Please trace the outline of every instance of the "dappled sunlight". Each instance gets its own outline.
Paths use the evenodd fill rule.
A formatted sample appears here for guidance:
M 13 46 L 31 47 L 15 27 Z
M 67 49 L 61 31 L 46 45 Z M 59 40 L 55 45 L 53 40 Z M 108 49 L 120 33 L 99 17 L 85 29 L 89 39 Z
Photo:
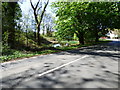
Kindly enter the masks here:
M 42 63 L 43 64 L 35 64 L 39 67 L 30 67 L 26 70 L 19 73 L 13 74 L 12 74 L 9 76 L 3 78 L 1 84 L 2 82 L 2 87 L 14 88 L 57 88 L 117 88 L 118 86 L 118 76 L 120 76 L 120 75 L 118 72 L 118 63 L 119 53 L 116 53 L 115 49 L 116 50 L 120 51 L 119 50 L 117 46 L 116 48 L 114 44 L 108 43 L 109 44 L 104 44 L 92 46 L 87 47 L 83 49 L 81 48 L 75 50 L 71 50 L 63 52 L 57 53 L 52 54 L 51 59 L 52 59 L 54 55 L 57 60 L 55 60 L 50 62 L 47 61 Z M 73 61 L 76 59 L 78 59 L 79 61 L 67 65 L 66 63 L 70 63 L 68 62 Z M 89 56 L 83 59 L 79 60 L 79 58 L 84 55 L 88 55 Z M 66 64 L 66 66 L 53 70 L 51 70 L 64 64 Z M 57 62 L 58 58 L 60 60 L 59 63 Z M 46 74 L 43 73 L 47 72 L 46 73 Z M 113 51 L 111 52 L 108 51 Z

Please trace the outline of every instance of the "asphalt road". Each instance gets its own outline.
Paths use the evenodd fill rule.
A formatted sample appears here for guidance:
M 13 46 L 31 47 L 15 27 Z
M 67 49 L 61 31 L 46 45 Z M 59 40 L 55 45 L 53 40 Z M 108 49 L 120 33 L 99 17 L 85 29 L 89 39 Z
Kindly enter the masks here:
M 46 55 L 38 56 L 30 58 L 22 59 L 17 61 L 13 61 L 4 63 L 1 63 L 1 71 L 2 75 L 0 78 L 0 83 L 2 88 L 10 88 L 14 89 L 19 88 L 99 88 L 97 89 L 104 88 L 118 88 L 118 84 L 119 80 L 120 72 L 118 69 L 118 61 L 120 57 L 120 52 L 119 54 L 120 48 L 120 41 L 114 41 L 109 43 L 105 44 L 98 45 L 80 48 L 75 50 L 71 50 L 63 52 Z

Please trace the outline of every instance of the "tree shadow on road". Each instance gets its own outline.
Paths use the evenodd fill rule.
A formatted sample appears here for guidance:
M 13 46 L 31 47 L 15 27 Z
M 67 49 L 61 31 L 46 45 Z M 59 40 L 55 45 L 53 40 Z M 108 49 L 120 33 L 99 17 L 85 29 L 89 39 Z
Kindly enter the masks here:
M 112 57 L 113 59 L 116 58 L 120 58 L 120 41 L 114 41 L 116 42 L 112 42 L 105 44 L 107 43 L 98 45 L 86 47 L 84 48 L 80 48 L 75 50 L 71 50 L 65 51 L 68 53 L 63 52 L 59 53 L 56 54 L 60 55 L 64 55 L 67 54 L 72 55 L 70 54 L 77 55 L 90 55 L 97 56 L 108 57 Z
M 52 75 L 49 74 L 41 77 L 37 76 L 36 78 L 35 75 L 38 75 L 42 73 L 39 69 L 32 69 L 32 68 L 22 73 L 3 78 L 1 83 L 3 84 L 2 88 L 11 88 L 11 90 L 15 90 L 13 89 L 19 86 L 23 87 L 24 88 L 33 88 L 32 90 L 37 87 L 42 88 L 55 88 L 55 86 L 59 88 L 63 87 L 64 88 L 77 88 L 71 85 L 70 87 L 67 83 L 72 83 L 72 80 L 71 82 L 67 81 L 66 79 L 67 82 L 63 81 L 60 80 L 60 75 L 64 75 L 69 74 L 69 71 L 66 70 L 66 71 L 63 69 L 59 69 L 53 72 L 51 72 Z M 115 52 L 118 51 L 120 51 L 120 48 L 113 43 L 108 43 L 110 44 L 103 44 L 89 47 L 82 49 L 82 48 L 75 50 L 71 50 L 67 51 L 66 50 L 67 54 L 82 55 L 90 55 L 97 56 L 108 57 L 115 58 L 120 58 L 119 53 Z M 111 83 L 115 82 L 113 83 L 117 84 L 117 81 L 110 81 L 106 79 L 102 78 L 82 78 L 82 82 L 78 83 L 75 84 L 79 87 L 79 88 L 86 84 L 87 83 L 92 82 L 90 83 L 95 82 L 105 83 L 106 82 Z M 31 85 L 24 82 L 25 80 L 33 78 L 34 76 L 33 82 L 37 82 L 35 83 L 31 83 Z M 105 73 L 109 74 L 116 75 L 118 76 L 119 75 L 110 71 L 105 71 Z M 61 53 L 57 53 L 55 54 L 62 55 L 66 55 L 66 53 L 62 52 Z M 70 80 L 70 79 L 74 77 L 72 76 L 66 76 L 66 78 Z M 101 76 L 96 74 L 96 76 L 100 77 Z M 98 88 L 103 88 L 99 86 L 98 86 Z M 103 65 L 102 68 L 104 68 Z M 77 71 L 80 72 L 80 71 L 81 70 Z M 95 52 L 98 51 L 100 52 Z M 106 52 L 109 51 L 111 52 Z M 118 59 L 114 59 L 116 60 Z M 29 81 L 28 82 L 29 84 Z

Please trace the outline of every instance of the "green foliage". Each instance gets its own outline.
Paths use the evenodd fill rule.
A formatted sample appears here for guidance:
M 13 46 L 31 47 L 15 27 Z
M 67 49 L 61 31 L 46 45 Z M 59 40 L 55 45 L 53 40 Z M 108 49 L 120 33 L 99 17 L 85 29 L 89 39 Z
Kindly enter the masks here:
M 98 37 L 104 36 L 107 32 L 107 28 L 120 28 L 118 24 L 120 24 L 120 18 L 119 20 L 120 11 L 120 7 L 119 3 L 115 2 L 56 2 L 58 3 L 54 3 L 52 6 L 56 8 L 55 13 L 56 11 L 56 15 L 58 18 L 56 22 L 57 26 L 56 27 L 57 30 L 56 35 L 59 39 L 63 39 L 68 36 L 76 34 L 81 44 L 84 44 L 84 40 L 86 42 L 93 42 L 98 40 L 100 38 Z
M 3 39 L 1 40 L 3 40 L 3 44 L 7 44 L 11 47 L 9 48 L 14 48 L 15 40 L 16 40 L 15 35 L 16 31 L 17 23 L 20 19 L 21 15 L 21 10 L 17 2 L 3 2 L 2 5 L 2 35 Z
M 84 47 L 96 44 L 105 43 L 109 41 L 103 40 L 99 40 L 102 41 L 97 43 L 93 43 L 82 45 L 77 45 L 78 43 L 78 41 L 71 41 L 69 42 L 70 46 L 69 47 L 67 46 L 57 47 L 54 49 L 49 49 L 49 48 L 46 50 L 37 51 L 35 52 L 21 51 L 13 49 L 10 49 L 7 45 L 5 46 L 6 45 L 3 46 L 4 50 L 3 49 L 3 54 L 4 55 L 0 56 L 0 62 L 3 62 L 17 59 L 18 57 L 18 59 L 22 58 L 26 58 L 38 55 L 50 54 L 51 53 L 63 51 L 75 49 L 82 47 Z M 69 41 L 62 41 L 62 43 L 66 43 Z M 49 47 L 51 47 L 50 45 Z M 73 45 L 74 44 L 76 45 Z
M 80 43 L 78 41 L 61 41 L 60 44 L 65 45 L 66 45 L 66 43 L 70 45 L 68 46 L 77 45 Z
M 48 50 L 40 51 L 33 53 L 34 52 L 28 53 L 26 53 L 21 51 L 9 49 L 9 50 L 4 51 L 4 52 L 3 56 L 0 56 L 0 62 L 3 62 L 15 59 L 20 58 L 31 57 L 32 56 L 44 54 L 49 54 L 50 53 L 57 52 L 59 51 L 52 50 Z
M 103 36 L 107 33 L 108 29 L 117 29 L 116 33 L 120 33 L 120 18 L 119 20 L 120 14 L 120 2 L 59 2 L 52 4 L 55 9 L 56 15 L 57 17 L 55 29 L 58 31 L 53 33 L 55 37 L 50 37 L 46 36 L 44 40 L 43 36 L 40 37 L 41 42 L 41 46 L 37 45 L 36 39 L 38 35 L 32 30 L 30 25 L 28 25 L 30 21 L 28 21 L 29 17 L 26 17 L 26 21 L 22 20 L 25 23 L 21 26 L 20 22 L 21 22 L 20 16 L 21 18 L 21 10 L 18 4 L 18 3 L 13 2 L 15 3 L 4 2 L 3 4 L 2 2 L 2 24 L 3 30 L 2 35 L 3 39 L 2 56 L 0 57 L 0 61 L 2 62 L 15 59 L 17 58 L 30 57 L 36 55 L 47 54 L 60 51 L 75 49 L 80 47 L 92 45 L 97 44 L 95 41 L 100 38 L 99 37 Z M 50 49 L 53 45 L 48 41 L 54 41 L 58 43 L 56 40 L 57 39 L 62 46 L 63 47 L 59 47 Z M 51 26 L 55 26 L 53 25 L 48 25 L 47 27 L 50 31 Z M 49 16 L 46 20 L 46 23 L 49 22 Z M 68 45 L 70 46 L 65 46 L 66 43 L 70 44 Z M 86 44 L 84 45 L 77 45 L 79 44 Z M 79 42 L 77 41 L 72 41 L 75 40 L 79 40 Z M 104 42 L 100 42 L 98 43 L 102 43 Z M 50 34 L 50 32 L 47 33 Z M 52 35 L 52 30 L 51 33 Z M 103 41 L 105 40 L 100 40 Z

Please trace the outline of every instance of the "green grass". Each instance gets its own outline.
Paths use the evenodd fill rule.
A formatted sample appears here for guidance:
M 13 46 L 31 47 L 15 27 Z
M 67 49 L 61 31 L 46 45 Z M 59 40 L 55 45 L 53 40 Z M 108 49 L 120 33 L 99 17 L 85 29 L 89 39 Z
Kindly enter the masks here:
M 110 41 L 112 40 L 100 39 L 98 40 L 101 41 Z
M 54 50 L 49 50 L 51 49 L 39 51 L 34 52 L 30 52 L 26 51 L 27 52 L 23 51 L 15 50 L 11 49 L 7 49 L 4 51 L 2 52 L 4 52 L 3 56 L 0 56 L 0 63 L 8 61 L 17 59 L 17 58 L 21 59 L 19 58 L 26 58 L 38 55 L 41 55 L 53 53 L 63 51 L 75 49 L 82 47 L 90 46 L 93 45 L 97 44 L 106 43 L 110 41 L 101 41 L 97 43 L 88 44 L 82 45 L 77 45 L 79 43 L 76 41 L 71 41 L 68 43 L 72 44 L 69 46 L 56 47 L 56 49 Z M 62 43 L 66 43 L 68 41 L 62 41 Z M 77 44 L 76 45 L 72 45 L 73 44 Z
M 61 43 L 66 44 L 67 43 L 71 45 L 74 44 L 79 44 L 79 42 L 77 41 L 61 41 Z
M 48 50 L 40 51 L 33 53 L 24 53 L 20 51 L 14 50 L 15 52 L 14 53 L 10 55 L 6 55 L 0 56 L 0 63 L 7 61 L 8 61 L 19 58 L 26 58 L 38 55 L 48 54 L 56 52 L 59 52 L 56 50 Z M 12 51 L 12 50 L 11 49 L 11 51 Z

